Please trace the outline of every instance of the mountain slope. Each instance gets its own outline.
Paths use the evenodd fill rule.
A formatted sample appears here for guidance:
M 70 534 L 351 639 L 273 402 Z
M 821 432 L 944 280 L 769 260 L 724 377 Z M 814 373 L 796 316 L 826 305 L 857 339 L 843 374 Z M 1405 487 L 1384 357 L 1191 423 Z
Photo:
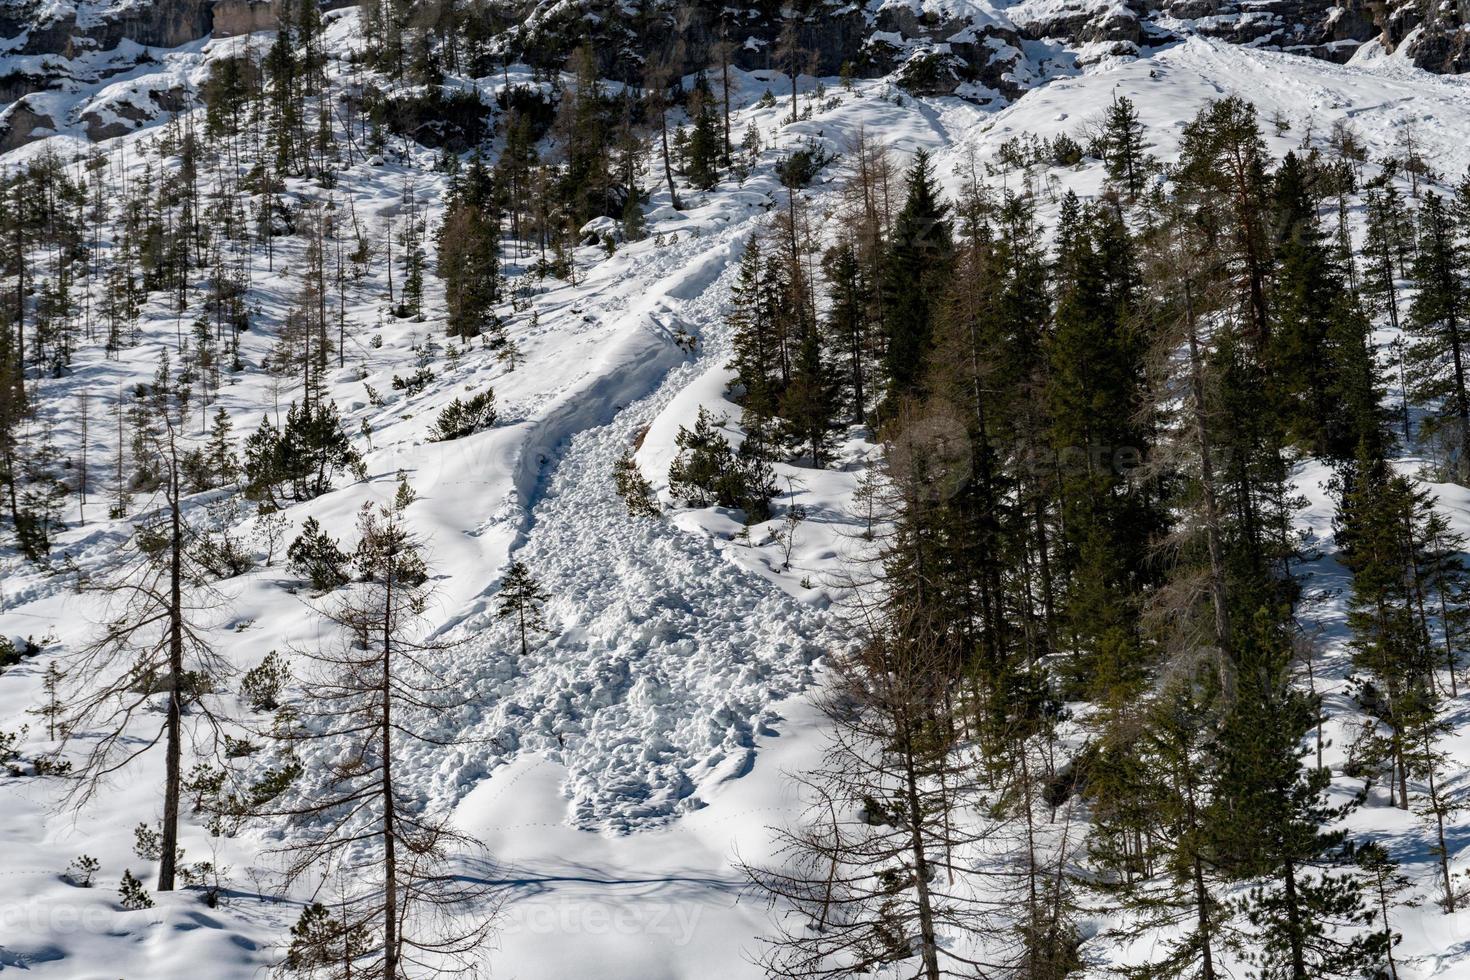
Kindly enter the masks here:
M 841 152 L 860 129 L 881 133 L 901 154 L 930 149 L 952 190 L 970 152 L 997 166 L 1006 184 L 1053 179 L 1044 215 L 1064 188 L 1095 196 L 1103 180 L 1097 162 L 1024 175 L 1001 161 L 1001 146 L 1015 136 L 1077 133 L 1120 94 L 1135 100 L 1159 156 L 1173 157 L 1179 130 L 1206 100 L 1238 93 L 1284 124 L 1271 143 L 1281 152 L 1348 119 L 1376 155 L 1398 152 L 1408 134 L 1447 176 L 1470 166 L 1470 79 L 1426 74 L 1394 58 L 1338 64 L 1191 37 L 1132 61 L 1108 61 L 983 107 L 971 99 L 899 96 L 886 78 L 856 83 L 795 124 L 760 99 L 779 74 L 738 71 L 738 130 L 753 122 L 767 146 L 748 182 L 727 181 L 675 212 L 661 190 L 650 200 L 649 238 L 605 253 L 600 244 L 576 249 L 577 283 L 547 280 L 508 324 L 523 361 L 514 367 L 474 344 L 452 357 L 443 347 L 443 292 L 432 284 L 423 322 L 386 315 L 387 263 L 378 264 L 348 298 L 351 345 L 326 382 L 366 458 L 368 478 L 287 510 L 293 528 L 309 515 L 346 540 L 360 505 L 391 499 L 401 470 L 420 494 L 407 513 L 432 550 L 439 591 L 429 619 L 438 636 L 456 642 L 449 675 L 477 704 L 451 716 L 415 719 L 430 733 L 466 738 L 468 745 L 412 757 L 410 788 L 486 842 L 495 865 L 464 870 L 498 883 L 505 904 L 500 951 L 487 954 L 491 971 L 536 980 L 581 977 L 729 978 L 760 975 L 745 958 L 769 923 L 758 902 L 739 899 L 737 860 L 769 857 L 769 826 L 795 818 L 801 802 L 786 772 L 808 769 L 822 750 L 822 723 L 801 694 L 820 677 L 814 663 L 848 635 L 835 607 L 846 556 L 862 550 L 853 494 L 876 450 L 854 431 L 830 472 L 780 465 L 780 483 L 809 513 L 786 565 L 778 520 L 754 527 L 743 541 L 730 514 L 688 510 L 660 523 L 631 519 L 611 488 L 612 464 L 635 445 L 645 473 L 661 484 L 677 433 L 700 403 L 724 408 L 731 333 L 724 319 L 740 249 L 780 196 L 776 163 L 804 139 Z M 156 768 L 148 757 L 119 775 L 96 806 L 58 819 L 54 783 L 33 777 L 0 780 L 9 868 L 0 874 L 4 905 L 25 908 L 25 926 L 0 938 L 0 964 L 54 977 L 159 976 L 256 977 L 306 897 L 261 899 L 279 830 L 258 826 L 219 840 L 191 821 L 183 846 L 235 869 L 228 903 L 205 911 L 189 891 L 159 897 L 152 911 L 119 912 L 112 887 L 123 867 L 145 868 L 130 852 L 132 827 L 156 818 Z M 84 642 L 103 611 L 73 594 L 72 568 L 102 575 L 129 528 L 92 505 L 87 522 L 61 537 L 61 560 L 46 570 L 6 557 L 0 633 L 53 637 L 45 652 L 0 678 L 0 729 L 32 724 L 47 661 Z M 384 244 L 416 209 L 438 222 L 447 182 L 429 150 L 404 143 L 402 153 L 345 166 L 331 192 L 294 180 L 285 192 L 298 205 L 331 199 Z M 218 631 L 221 648 L 239 669 L 313 640 L 319 629 L 298 583 L 274 564 L 228 582 L 233 610 Z M 147 378 L 177 339 L 181 319 L 158 297 L 145 313 L 142 342 L 115 359 L 84 351 L 67 377 L 36 379 L 42 411 L 68 446 L 83 442 L 73 405 L 83 389 L 100 399 Z M 248 256 L 255 321 L 244 342 L 244 360 L 262 363 L 287 317 L 307 243 L 293 236 Z M 1323 603 L 1311 613 L 1327 629 L 1329 679 L 1341 692 L 1344 656 L 1324 473 L 1307 467 L 1297 477 L 1310 502 L 1298 516 L 1326 552 L 1307 581 Z M 555 597 L 548 608 L 558 632 L 522 659 L 509 625 L 494 618 L 494 594 L 511 553 L 530 564 Z M 1400 920 L 1404 971 L 1451 978 L 1470 968 L 1466 919 L 1425 910 Z M 427 442 L 429 423 L 450 400 L 493 386 L 502 410 L 499 427 L 450 443 Z M 115 83 L 127 94 L 196 83 L 207 64 L 238 41 L 194 45 Z M 1422 830 L 1383 807 L 1359 810 L 1355 826 L 1394 843 L 1417 881 L 1431 870 Z M 147 116 L 140 131 L 103 142 L 110 189 L 141 179 L 141 146 L 164 135 L 165 124 Z M 289 397 L 262 372 L 245 372 L 218 396 L 240 418 L 275 413 Z M 83 892 L 60 878 L 69 861 L 84 850 L 103 861 L 97 888 Z M 57 97 L 57 116 L 78 120 L 110 99 L 105 89 Z M 22 147 L 5 164 L 85 147 L 78 134 Z M 426 366 L 436 375 L 414 399 L 392 392 L 392 378 Z M 333 17 L 329 38 L 340 49 L 361 41 L 352 11 Z M 1094 972 L 1137 952 L 1100 940 Z M 811 191 L 818 214 L 838 193 L 832 170 Z M 1114 924 L 1103 907 L 1087 909 L 1090 936 Z M 95 421 L 88 443 L 105 459 L 111 437 Z M 1044 23 L 1035 7 L 1005 11 L 1014 23 Z M 1470 528 L 1461 491 L 1439 488 Z M 489 95 L 501 80 L 490 74 L 467 80 Z M 1461 725 L 1454 748 L 1463 759 L 1470 726 Z M 26 752 L 45 742 L 33 729 Z

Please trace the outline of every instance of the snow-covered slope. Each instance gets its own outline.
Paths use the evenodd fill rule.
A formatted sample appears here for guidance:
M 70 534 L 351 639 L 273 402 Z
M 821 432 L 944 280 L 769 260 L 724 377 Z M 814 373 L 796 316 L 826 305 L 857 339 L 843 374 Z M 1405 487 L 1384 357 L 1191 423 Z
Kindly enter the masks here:
M 823 747 L 820 720 L 802 692 L 820 679 L 819 658 L 846 636 L 832 603 L 845 556 L 861 548 L 853 492 L 873 449 L 856 434 L 828 471 L 780 467 L 781 482 L 808 511 L 786 570 L 774 521 L 737 540 L 737 522 L 715 511 L 682 512 L 663 522 L 632 519 L 612 491 L 611 466 L 630 447 L 656 483 L 667 470 L 675 434 L 700 405 L 721 406 L 731 339 L 723 316 L 740 250 L 772 204 L 778 154 L 806 137 L 843 149 L 861 126 L 903 153 L 932 149 L 947 181 L 972 151 L 988 161 L 1016 134 L 1078 133 L 1119 93 L 1135 99 L 1159 155 L 1170 157 L 1180 128 L 1207 99 L 1238 93 L 1287 126 L 1270 137 L 1280 152 L 1346 118 L 1376 154 L 1394 150 L 1407 130 L 1441 173 L 1461 174 L 1470 162 L 1470 79 L 1426 74 L 1395 60 L 1345 66 L 1192 38 L 1133 61 L 1114 61 L 1038 86 L 997 112 L 958 98 L 909 99 L 882 80 L 862 82 L 805 121 L 782 125 L 781 110 L 755 104 L 772 78 L 741 73 L 739 130 L 753 120 L 770 148 L 750 181 L 724 184 L 677 213 L 655 194 L 648 238 L 606 255 L 598 246 L 579 249 L 577 284 L 550 284 L 508 328 L 525 357 L 512 371 L 489 351 L 446 352 L 441 296 L 433 289 L 424 323 L 385 317 L 381 269 L 356 288 L 348 303 L 354 341 L 328 384 L 366 455 L 369 479 L 288 510 L 294 526 L 310 515 L 344 538 L 361 503 L 391 498 L 401 469 L 420 494 L 408 517 L 428 543 L 439 592 L 431 623 L 454 648 L 452 675 L 475 703 L 454 715 L 420 721 L 431 733 L 467 735 L 468 747 L 420 752 L 409 786 L 487 844 L 505 907 L 490 971 L 527 980 L 599 978 L 710 980 L 760 975 L 748 958 L 767 923 L 764 907 L 742 896 L 735 861 L 767 856 L 771 826 L 794 818 L 800 803 L 787 773 L 807 769 Z M 206 910 L 188 890 L 157 898 L 154 910 L 120 912 L 112 888 L 123 868 L 150 870 L 131 851 L 132 827 L 156 818 L 156 767 L 150 757 L 118 775 L 101 801 L 83 811 L 58 810 L 55 780 L 1 778 L 0 964 L 50 978 L 120 977 L 257 977 L 300 907 L 268 896 L 275 829 L 251 825 L 237 837 L 212 839 L 191 820 L 182 845 L 234 869 L 228 902 Z M 46 652 L 0 677 L 0 730 L 32 723 L 27 752 L 45 747 L 32 717 L 46 663 L 87 639 L 100 610 L 74 594 L 70 575 L 41 572 L 15 558 L 0 568 L 0 633 L 54 637 Z M 223 652 L 242 669 L 312 638 L 319 625 L 278 564 L 230 581 L 231 613 L 216 634 Z M 330 197 L 386 240 L 414 201 L 435 220 L 445 184 L 427 151 L 411 149 L 404 158 L 347 167 Z M 83 389 L 104 402 L 122 385 L 148 378 L 180 325 L 160 302 L 145 317 L 145 341 L 114 362 L 87 352 L 68 377 L 36 381 L 43 410 L 72 446 L 82 438 L 70 407 Z M 550 592 L 555 635 L 521 659 L 509 628 L 493 616 L 493 594 L 511 553 L 530 564 Z M 1403 970 L 1416 977 L 1466 975 L 1469 916 L 1447 917 L 1427 907 L 1400 919 Z M 245 337 L 247 360 L 263 359 L 284 316 L 305 245 L 294 240 L 251 259 L 255 326 Z M 503 417 L 496 429 L 450 443 L 426 442 L 428 424 L 450 399 L 493 384 Z M 76 567 L 104 572 L 125 530 L 94 505 L 60 548 Z M 1360 828 L 1387 840 L 1416 880 L 1429 872 L 1421 831 L 1387 808 L 1366 807 L 1353 817 Z M 1326 552 L 1307 588 L 1321 592 L 1332 582 L 1330 506 L 1315 469 L 1299 475 L 1311 502 L 1301 515 Z M 253 371 L 220 395 L 238 418 L 275 412 L 284 395 Z M 139 144 L 159 135 L 156 125 L 102 144 L 118 180 L 136 179 Z M 1311 611 L 1327 629 L 1329 680 L 1342 683 L 1341 598 L 1326 597 Z M 229 41 L 174 53 L 152 71 L 189 79 Z M 99 888 L 77 889 L 62 878 L 69 860 L 84 852 L 102 860 Z M 1095 162 L 1045 175 L 1085 195 L 1098 192 L 1102 169 Z M 426 360 L 437 378 L 410 403 L 388 383 Z M 27 145 L 0 165 L 85 145 L 73 134 Z M 334 19 L 333 44 L 353 44 L 352 13 Z M 812 189 L 816 214 L 831 202 L 830 172 Z M 1470 529 L 1470 502 L 1455 496 L 1456 519 Z M 1104 947 L 1096 965 L 1126 957 L 1125 948 Z M 294 199 L 321 199 L 320 189 L 294 184 Z M 700 339 L 692 355 L 678 342 L 681 331 Z M 1465 724 L 1455 754 L 1470 752 Z M 104 459 L 107 437 L 88 436 Z

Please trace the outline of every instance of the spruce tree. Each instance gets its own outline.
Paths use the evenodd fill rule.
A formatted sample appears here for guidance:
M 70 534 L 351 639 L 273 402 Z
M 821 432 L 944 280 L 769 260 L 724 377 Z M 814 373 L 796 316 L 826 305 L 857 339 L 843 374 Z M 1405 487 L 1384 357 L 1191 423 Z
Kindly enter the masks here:
M 906 179 L 906 200 L 895 221 L 884 264 L 886 398 L 888 402 L 920 392 L 922 371 L 933 340 L 933 287 L 944 279 L 952 251 L 949 205 L 941 199 L 927 151 L 918 150 Z
M 1411 536 L 1415 506 L 1415 493 L 1409 480 L 1392 472 L 1386 461 L 1374 457 L 1365 446 L 1345 478 L 1347 483 L 1339 510 L 1337 536 L 1344 562 L 1354 575 L 1348 623 L 1352 631 L 1353 664 L 1361 673 L 1359 699 L 1389 734 L 1373 739 L 1390 767 L 1390 796 L 1396 782 L 1399 806 L 1407 809 L 1406 720 L 1403 712 L 1413 689 L 1433 666 L 1427 635 L 1418 616 L 1417 573 Z
M 1053 331 L 1046 344 L 1049 370 L 1046 405 L 1064 535 L 1067 582 L 1064 615 L 1076 651 L 1067 672 L 1104 701 L 1116 705 L 1138 693 L 1140 654 L 1135 605 L 1151 578 L 1146 544 L 1160 523 L 1144 487 L 1130 487 L 1128 466 L 1137 467 L 1149 450 L 1149 426 L 1143 413 L 1144 339 L 1138 317 L 1139 272 L 1133 242 L 1116 209 L 1105 205 L 1083 211 L 1074 196 L 1064 200 L 1057 234 L 1056 307 Z
M 1365 239 L 1363 253 L 1364 274 L 1362 292 L 1374 311 L 1388 316 L 1390 326 L 1395 330 L 1399 329 L 1400 319 L 1397 279 L 1404 270 L 1411 250 L 1412 230 L 1406 226 L 1403 201 L 1393 180 L 1369 181 L 1364 197 Z
M 1159 930 L 1164 937 L 1143 964 L 1127 972 L 1136 980 L 1217 980 L 1224 976 L 1223 954 L 1235 945 L 1234 910 L 1224 894 L 1228 884 L 1217 862 L 1209 816 L 1214 757 L 1211 745 L 1223 699 L 1212 664 L 1204 658 L 1191 662 L 1183 652 L 1179 661 L 1166 667 L 1155 696 L 1149 699 L 1133 723 L 1118 728 L 1090 759 L 1086 792 L 1095 809 L 1089 847 L 1090 866 L 1101 872 L 1093 886 L 1125 912 L 1128 930 Z
M 437 236 L 438 275 L 444 280 L 447 311 L 447 332 L 451 337 L 474 338 L 492 328 L 494 317 L 493 306 L 500 299 L 499 226 L 496 217 L 495 188 L 481 157 L 477 152 L 446 200 L 444 219 Z
M 551 596 L 541 588 L 526 565 L 518 560 L 513 560 L 500 587 L 499 596 L 498 618 L 513 617 L 519 634 L 522 657 L 528 654 L 528 633 L 533 632 L 541 633 L 549 631 L 541 610 L 542 604 Z
M 861 422 L 865 419 L 869 402 L 868 382 L 871 339 L 870 335 L 869 310 L 872 300 L 870 287 L 854 243 L 845 238 L 825 255 L 823 266 L 829 289 L 830 302 L 825 328 L 844 363 L 841 372 L 845 403 L 848 407 L 851 421 Z
M 1347 288 L 1333 263 L 1309 188 L 1307 168 L 1294 153 L 1288 153 L 1274 178 L 1275 246 L 1277 271 L 1271 296 L 1272 328 L 1266 375 L 1273 389 L 1279 417 L 1288 441 L 1300 442 L 1317 449 L 1323 445 L 1322 431 L 1336 408 L 1328 403 L 1331 384 L 1328 337 L 1333 317 L 1340 314 L 1338 299 Z
M 820 333 L 814 324 L 808 324 L 797 344 L 793 359 L 791 381 L 783 393 L 780 412 L 788 439 L 809 453 L 813 466 L 820 467 L 826 460 L 826 451 L 837 429 L 837 420 L 840 410 L 840 384 L 837 373 L 828 361 Z
M 1274 178 L 1273 203 L 1275 214 L 1275 273 L 1270 294 L 1272 320 L 1270 342 L 1265 354 L 1265 371 L 1284 440 L 1342 460 L 1350 459 L 1363 439 L 1376 449 L 1384 437 L 1369 340 L 1371 330 L 1321 224 L 1313 191 L 1311 166 L 1292 153 L 1287 154 Z
M 776 415 L 782 388 L 780 365 L 780 343 L 773 314 L 779 314 L 779 286 L 771 282 L 765 258 L 765 251 L 759 239 L 752 239 L 744 250 L 731 297 L 731 311 L 727 319 L 734 332 L 732 369 L 735 373 L 734 383 L 743 388 L 742 403 L 745 411 L 759 418 L 768 420 Z
M 1404 325 L 1411 340 L 1407 353 L 1412 396 L 1426 408 L 1425 434 L 1446 440 L 1447 472 L 1458 482 L 1470 481 L 1470 362 L 1470 321 L 1470 270 L 1467 266 L 1466 251 L 1458 242 L 1452 217 L 1442 198 L 1431 192 L 1426 194 L 1419 212 L 1419 250 L 1413 264 L 1413 276 L 1418 288 Z
M 1466 541 L 1427 493 L 1417 496 L 1419 507 L 1415 525 L 1417 573 L 1424 602 L 1438 621 L 1437 629 L 1451 695 L 1458 697 L 1459 652 L 1470 638 L 1470 581 L 1470 572 L 1461 556 L 1466 552 Z
M 232 484 L 239 472 L 239 463 L 233 449 L 231 434 L 233 426 L 230 415 L 225 408 L 221 407 L 215 413 L 204 452 L 211 480 L 211 486 L 217 487 Z
M 697 78 L 688 101 L 688 113 L 693 122 L 692 132 L 689 138 L 686 174 L 693 185 L 702 190 L 711 190 L 719 180 L 719 165 L 723 152 L 718 117 L 715 110 L 714 97 L 702 72 Z
M 1121 97 L 1115 95 L 1105 115 L 1102 134 L 1108 177 L 1126 196 L 1130 202 L 1137 200 L 1143 191 L 1147 177 L 1155 163 L 1148 154 L 1145 131 L 1133 102 L 1125 96 Z
M 1364 901 L 1360 883 L 1342 870 L 1350 855 L 1346 833 L 1338 825 L 1352 805 L 1332 805 L 1324 799 L 1331 773 L 1303 764 L 1308 750 L 1303 738 L 1316 724 L 1319 710 L 1312 697 L 1296 688 L 1289 675 L 1290 642 L 1274 613 L 1263 609 L 1247 627 L 1237 631 L 1234 702 L 1219 735 L 1220 766 L 1215 775 L 1208 817 L 1215 845 L 1234 878 L 1252 883 L 1239 907 L 1254 928 L 1250 957 L 1260 980 L 1312 980 L 1356 977 L 1381 958 L 1389 937 L 1385 931 L 1371 929 L 1375 917 Z

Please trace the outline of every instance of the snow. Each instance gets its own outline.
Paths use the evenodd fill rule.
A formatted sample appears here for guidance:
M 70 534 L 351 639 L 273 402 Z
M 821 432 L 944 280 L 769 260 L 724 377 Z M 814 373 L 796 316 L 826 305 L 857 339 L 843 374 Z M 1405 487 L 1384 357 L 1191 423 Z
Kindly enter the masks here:
M 772 149 L 744 187 L 726 183 L 678 213 L 656 194 L 649 237 L 606 256 L 596 247 L 579 250 L 577 285 L 550 283 L 509 326 L 525 360 L 514 371 L 474 346 L 453 361 L 433 354 L 436 380 L 418 397 L 368 404 L 364 382 L 387 394 L 391 376 L 414 368 L 413 344 L 444 335 L 441 297 L 432 290 L 424 323 L 383 318 L 381 270 L 354 291 L 349 311 L 356 341 L 328 383 L 351 432 L 369 422 L 368 479 L 287 511 L 294 528 L 309 515 L 350 541 L 352 517 L 364 501 L 389 499 L 402 469 L 420 494 L 408 517 L 428 543 L 439 588 L 431 629 L 456 644 L 449 670 L 475 706 L 447 717 L 420 720 L 427 733 L 465 736 L 463 747 L 414 750 L 406 784 L 484 842 L 494 864 L 475 872 L 496 883 L 505 901 L 490 969 L 529 980 L 607 977 L 720 980 L 760 975 L 749 959 L 769 922 L 762 903 L 744 895 L 736 861 L 768 858 L 772 827 L 794 819 L 802 803 L 788 774 L 810 769 L 823 747 L 822 721 L 808 699 L 824 655 L 849 640 L 836 602 L 844 572 L 867 548 L 852 495 L 878 451 L 856 430 L 826 471 L 781 464 L 776 517 L 739 540 L 737 514 L 676 508 L 665 484 L 676 435 L 702 405 L 738 417 L 725 392 L 731 339 L 724 318 L 737 259 L 777 193 L 770 166 L 782 148 L 812 137 L 843 149 L 861 126 L 905 155 L 926 147 L 952 189 L 969 152 L 994 162 L 1003 141 L 1021 133 L 1077 135 L 1118 93 L 1135 100 L 1159 156 L 1173 156 L 1181 127 L 1206 100 L 1239 93 L 1292 126 L 1270 142 L 1279 153 L 1347 118 L 1377 154 L 1392 150 L 1407 127 L 1442 174 L 1460 174 L 1470 162 L 1470 80 L 1426 75 L 1392 58 L 1365 56 L 1347 67 L 1192 39 L 1141 57 L 1059 74 L 998 111 L 958 99 L 896 99 L 885 82 L 865 82 L 810 120 L 782 125 L 784 109 L 753 106 L 766 81 L 741 75 L 737 134 L 753 119 Z M 131 855 L 132 826 L 156 818 L 156 760 L 150 756 L 117 777 L 97 806 L 59 811 L 51 780 L 0 779 L 0 843 L 9 859 L 0 874 L 0 963 L 47 977 L 184 976 L 257 977 L 300 906 L 269 898 L 270 829 L 212 841 L 191 818 L 182 841 L 194 860 L 210 854 L 234 868 L 234 892 L 220 909 L 206 910 L 189 891 L 158 897 L 153 911 L 121 912 L 113 891 L 124 866 L 145 879 L 150 866 Z M 49 576 L 8 559 L 0 592 L 0 632 L 55 638 L 47 653 L 0 677 L 0 730 L 29 722 L 46 662 L 87 638 L 99 611 L 74 594 L 67 576 Z M 234 605 L 220 648 L 241 668 L 314 638 L 318 624 L 278 564 L 225 583 Z M 1305 468 L 1297 481 L 1310 501 L 1299 517 L 1327 553 L 1308 579 L 1331 694 L 1344 711 L 1340 570 L 1331 559 L 1331 505 L 1320 469 Z M 444 184 L 420 151 L 377 167 L 361 163 L 343 172 L 336 198 L 385 238 L 410 183 L 419 201 L 438 201 Z M 37 382 L 44 404 L 75 442 L 66 409 L 81 388 L 101 394 L 151 374 L 177 323 L 157 307 L 145 323 L 146 343 L 113 362 L 85 353 L 71 378 Z M 1455 977 L 1470 971 L 1466 915 L 1447 917 L 1428 907 L 1399 913 L 1405 977 Z M 555 597 L 546 610 L 556 633 L 536 639 L 527 657 L 493 607 L 499 578 L 514 553 Z M 59 119 L 166 84 L 196 83 L 214 42 L 103 87 L 56 94 Z M 256 255 L 252 291 L 263 310 L 245 339 L 245 358 L 259 364 L 291 298 L 287 271 L 302 261 L 298 242 L 283 244 L 272 273 Z M 494 429 L 449 444 L 426 441 L 439 407 L 487 384 L 495 389 L 503 421 Z M 1354 829 L 1387 841 L 1418 881 L 1430 870 L 1422 829 L 1397 810 L 1369 805 L 1354 815 Z M 660 520 L 630 518 L 612 490 L 612 463 L 633 447 L 669 514 Z M 63 537 L 66 554 L 95 573 L 107 568 L 125 531 L 91 507 L 88 524 Z M 259 371 L 220 391 L 224 403 L 242 420 L 275 410 L 276 394 Z M 154 119 L 138 132 L 104 144 L 118 179 L 137 179 L 140 142 L 157 135 Z M 103 861 L 96 888 L 79 890 L 61 877 L 69 860 L 83 851 Z M 1086 196 L 1099 192 L 1102 169 L 1094 162 L 1050 176 Z M 789 568 L 775 533 L 792 502 L 812 515 L 797 530 Z M 83 144 L 76 129 L 0 159 L 3 165 Z M 1470 494 L 1438 486 L 1459 525 L 1470 530 Z M 1330 760 L 1340 764 L 1349 718 L 1335 722 Z M 831 202 L 830 171 L 811 192 L 818 214 Z M 981 17 L 1004 17 L 991 5 L 946 4 Z M 351 17 L 333 19 L 334 43 L 350 41 Z M 1452 751 L 1465 759 L 1470 728 L 1462 719 Z M 675 341 L 680 329 L 699 339 L 693 356 Z M 1014 188 L 1035 175 L 1008 173 L 996 179 Z
M 755 978 L 763 974 L 749 959 L 751 938 L 767 929 L 764 904 L 747 894 L 735 858 L 756 861 L 770 857 L 768 827 L 783 820 L 800 802 L 790 780 L 752 777 L 733 767 L 706 791 L 709 805 L 672 823 L 634 835 L 612 838 L 571 828 L 562 820 L 561 765 L 541 755 L 524 755 L 467 795 L 455 813 L 459 824 L 485 841 L 496 854 L 516 855 L 495 871 L 506 899 L 498 932 L 498 962 L 519 975 L 550 978 L 603 977 L 607 980 L 677 980 L 690 977 Z M 780 717 L 781 737 L 762 739 L 760 768 L 772 774 L 805 771 L 820 760 L 820 717 L 800 699 L 770 705 Z

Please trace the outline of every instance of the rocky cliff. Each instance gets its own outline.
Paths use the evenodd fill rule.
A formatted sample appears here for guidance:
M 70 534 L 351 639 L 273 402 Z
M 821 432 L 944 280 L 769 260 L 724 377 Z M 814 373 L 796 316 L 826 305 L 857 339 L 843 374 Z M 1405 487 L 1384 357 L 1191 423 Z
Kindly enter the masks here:
M 719 0 L 492 0 L 475 8 L 480 37 L 491 36 L 481 74 L 507 58 L 557 70 L 576 46 L 588 43 L 604 76 L 638 83 L 652 59 L 685 74 L 717 62 L 722 44 L 731 63 L 746 69 L 785 67 L 787 50 L 796 47 L 805 72 L 872 74 L 897 73 L 903 87 L 921 94 L 956 92 L 977 101 L 1010 99 L 1053 70 L 1112 56 L 1135 55 L 1193 34 L 1342 61 L 1371 39 L 1433 72 L 1470 71 L 1470 0 L 1020 0 L 1011 4 L 995 0 L 752 0 L 737 8 Z M 58 127 L 41 93 L 70 86 L 98 86 L 155 58 L 155 51 L 274 28 L 280 0 L 0 0 L 0 151 Z M 115 105 L 112 112 L 78 120 L 92 138 L 106 138 L 151 112 L 173 111 L 187 103 L 187 91 L 152 91 L 153 106 Z M 441 0 L 425 1 L 414 23 L 431 28 L 451 5 Z M 357 0 L 323 0 L 323 8 L 351 5 Z
M 1376 15 L 1382 26 L 1382 40 L 1386 49 L 1393 51 L 1401 50 L 1418 66 L 1437 73 L 1461 73 L 1470 71 L 1470 0 L 1389 0 L 1377 6 Z

